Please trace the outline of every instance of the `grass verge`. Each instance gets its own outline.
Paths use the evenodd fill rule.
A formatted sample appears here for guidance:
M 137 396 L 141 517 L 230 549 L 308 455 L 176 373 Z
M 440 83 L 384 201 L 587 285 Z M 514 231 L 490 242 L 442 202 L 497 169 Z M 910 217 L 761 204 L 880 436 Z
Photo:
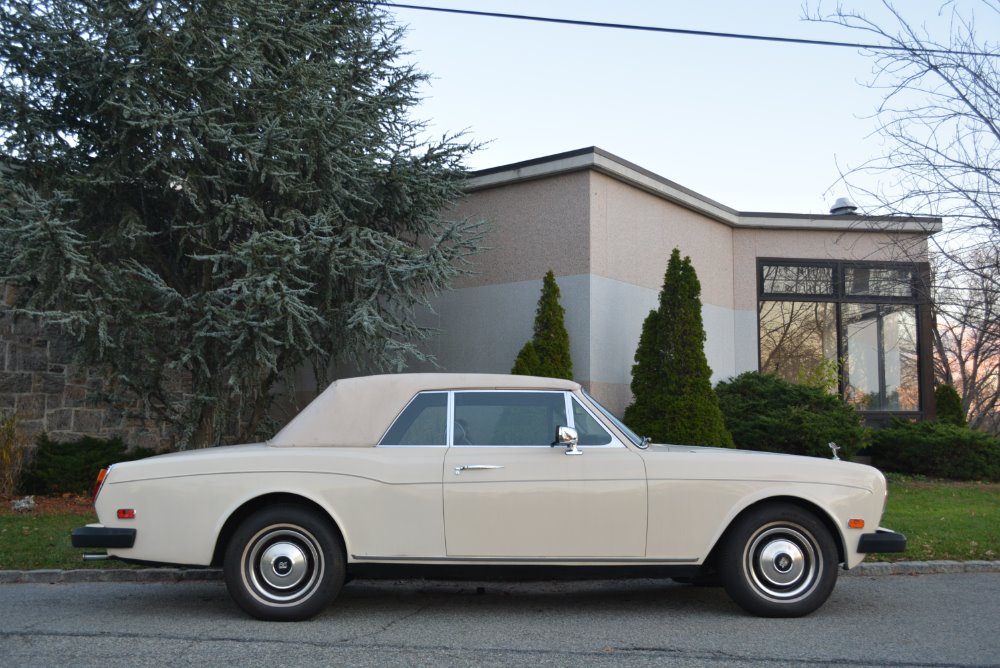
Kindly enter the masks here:
M 1000 484 L 930 480 L 922 478 L 890 474 L 888 504 L 882 525 L 907 535 L 909 548 L 903 554 L 874 554 L 868 556 L 868 561 L 936 560 L 1000 560 Z
M 933 480 L 891 475 L 888 506 L 882 525 L 907 534 L 909 550 L 901 554 L 871 554 L 867 561 L 934 560 L 1000 560 L 1000 485 Z M 43 507 L 32 513 L 11 513 L 9 501 L 0 512 L 0 570 L 66 569 L 111 567 L 120 569 L 124 564 L 116 561 L 82 562 L 81 551 L 71 547 L 69 535 L 72 529 L 97 520 L 93 514 L 78 508 Z

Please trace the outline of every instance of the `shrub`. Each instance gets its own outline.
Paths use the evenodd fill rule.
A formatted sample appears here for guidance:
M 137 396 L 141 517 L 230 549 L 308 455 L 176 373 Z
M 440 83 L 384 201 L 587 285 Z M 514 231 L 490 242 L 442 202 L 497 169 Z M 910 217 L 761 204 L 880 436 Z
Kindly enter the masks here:
M 841 448 L 839 457 L 850 458 L 863 447 L 866 432 L 859 414 L 838 396 L 830 394 L 816 386 L 794 384 L 773 375 L 748 372 L 727 381 L 719 383 L 716 389 L 727 427 L 732 434 L 737 447 L 745 449 L 822 457 L 832 457 L 829 442 L 834 442 Z
M 0 497 L 7 498 L 13 496 L 19 489 L 24 467 L 27 462 L 30 451 L 25 438 L 18 429 L 16 415 L 0 421 Z
M 135 460 L 156 454 L 153 450 L 140 448 L 128 451 L 122 441 L 117 438 L 108 440 L 90 437 L 85 437 L 75 441 L 59 442 L 50 440 L 44 433 L 38 440 L 33 459 L 23 476 L 23 491 L 29 494 L 86 493 L 92 490 L 98 471 L 116 462 Z
M 569 336 L 564 323 L 565 310 L 560 303 L 561 294 L 553 272 L 549 270 L 545 275 L 534 322 L 533 338 L 524 345 L 517 357 L 511 373 L 517 375 L 532 375 L 556 378 L 573 379 L 573 371 Z
M 963 480 L 1000 481 L 1000 440 L 989 434 L 945 422 L 906 422 L 897 420 L 889 427 L 874 432 L 869 452 L 876 466 L 888 471 Z
M 652 310 L 644 321 L 632 368 L 631 388 L 635 401 L 625 409 L 624 421 L 639 434 L 650 437 L 654 442 L 732 447 L 733 440 L 725 426 L 718 399 L 711 386 L 711 371 L 704 351 L 705 333 L 703 323 L 699 280 L 689 257 L 681 258 L 679 249 L 674 248 L 669 259 L 656 310 Z
M 943 384 L 936 387 L 935 394 L 936 418 L 939 422 L 951 424 L 959 426 L 966 426 L 966 417 L 962 405 L 962 401 L 954 386 Z

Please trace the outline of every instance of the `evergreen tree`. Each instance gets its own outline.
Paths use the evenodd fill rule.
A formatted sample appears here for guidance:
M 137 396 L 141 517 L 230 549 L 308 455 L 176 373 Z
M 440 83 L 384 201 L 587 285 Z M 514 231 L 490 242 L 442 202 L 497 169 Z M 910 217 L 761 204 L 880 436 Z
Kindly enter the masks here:
M 315 365 L 322 384 L 329 364 L 364 359 L 377 369 L 397 369 L 420 355 L 419 340 L 428 333 L 414 324 L 413 310 L 462 271 L 463 258 L 476 251 L 481 235 L 476 223 L 442 220 L 439 213 L 462 193 L 463 161 L 474 147 L 454 136 L 430 143 L 419 138 L 424 125 L 408 116 L 426 76 L 402 62 L 401 30 L 374 4 L 331 0 L 166 0 L 150 3 L 127 0 L 5 0 L 0 13 L 0 282 L 18 286 L 16 312 L 57 324 L 76 341 L 81 363 L 108 368 L 115 381 L 138 394 L 150 409 L 188 429 L 187 439 L 198 446 L 256 434 L 281 375 L 307 363 Z M 170 392 L 179 377 L 185 391 L 180 401 Z
M 717 397 L 711 387 L 711 373 L 704 351 L 705 334 L 701 314 L 700 285 L 689 257 L 681 259 L 679 250 L 675 248 L 669 260 L 657 310 L 652 310 L 644 322 L 632 372 L 632 390 L 635 400 L 625 411 L 624 420 L 632 429 L 656 442 L 733 447 L 732 438 L 726 428 Z
M 540 371 L 541 362 L 539 358 L 533 341 L 529 340 L 524 345 L 518 354 L 513 367 L 511 373 L 515 375 L 538 375 Z
M 535 317 L 533 338 L 524 345 L 518 355 L 511 373 L 519 375 L 532 375 L 556 378 L 572 379 L 573 375 L 569 336 L 564 323 L 565 310 L 560 303 L 560 291 L 551 269 L 545 275 Z
M 964 410 L 962 404 L 962 400 L 957 391 L 953 386 L 946 384 L 942 384 L 935 389 L 936 418 L 938 422 L 953 424 L 960 427 L 966 426 L 966 419 Z

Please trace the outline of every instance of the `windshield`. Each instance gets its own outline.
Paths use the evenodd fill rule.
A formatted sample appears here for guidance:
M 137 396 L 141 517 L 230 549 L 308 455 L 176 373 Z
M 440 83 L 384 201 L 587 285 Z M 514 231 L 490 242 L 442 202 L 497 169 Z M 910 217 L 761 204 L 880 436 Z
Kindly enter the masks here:
M 632 443 L 638 447 L 642 447 L 644 440 L 636 434 L 588 393 L 585 389 L 583 392 L 592 405 L 596 408 L 623 433 Z

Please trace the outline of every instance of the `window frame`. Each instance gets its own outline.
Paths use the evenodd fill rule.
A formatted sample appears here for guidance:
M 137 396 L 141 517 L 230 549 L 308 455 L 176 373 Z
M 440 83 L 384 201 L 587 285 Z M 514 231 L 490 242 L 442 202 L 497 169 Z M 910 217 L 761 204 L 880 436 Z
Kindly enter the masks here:
M 931 343 L 933 320 L 931 313 L 929 291 L 930 268 L 928 262 L 871 261 L 757 257 L 757 280 L 756 324 L 757 370 L 761 369 L 760 315 L 762 302 L 771 301 L 802 302 L 821 302 L 834 304 L 837 339 L 837 360 L 838 394 L 842 399 L 845 393 L 847 372 L 841 361 L 847 353 L 844 332 L 843 308 L 845 304 L 896 305 L 914 306 L 916 321 L 916 344 L 919 388 L 917 410 L 857 409 L 869 423 L 882 422 L 894 417 L 928 419 L 933 418 L 933 366 Z M 770 292 L 765 290 L 765 270 L 766 266 L 826 267 L 832 270 L 833 294 L 806 294 L 790 292 Z M 907 270 L 910 274 L 910 294 L 906 296 L 849 294 L 847 288 L 847 270 L 858 268 Z M 880 369 L 879 386 L 883 386 L 885 381 Z M 883 309 L 875 308 L 880 318 Z
M 477 444 L 454 444 L 455 399 L 458 394 L 465 393 L 534 393 L 563 394 L 564 408 L 568 427 L 576 429 L 576 421 L 573 412 L 573 401 L 588 414 L 604 431 L 610 439 L 610 443 L 595 445 L 578 445 L 583 449 L 602 449 L 627 447 L 605 423 L 601 416 L 596 415 L 585 402 L 580 400 L 572 391 L 564 390 L 534 389 L 504 389 L 470 388 L 455 390 L 424 390 L 416 393 L 396 415 L 387 427 L 375 447 L 382 448 L 532 448 L 548 449 L 558 446 L 546 445 L 499 445 Z M 411 445 L 401 444 L 383 444 L 382 442 L 409 407 L 421 394 L 447 394 L 446 427 L 446 445 L 415 444 Z
M 850 303 L 887 303 L 920 304 L 926 301 L 920 288 L 922 268 L 925 263 L 877 261 L 872 262 L 800 259 L 784 258 L 757 258 L 757 301 L 796 301 Z M 832 294 L 817 294 L 786 292 L 769 292 L 764 290 L 765 283 L 764 266 L 801 266 L 831 268 L 833 288 Z M 911 274 L 909 296 L 854 295 L 847 292 L 846 279 L 847 269 L 886 269 L 909 270 Z

